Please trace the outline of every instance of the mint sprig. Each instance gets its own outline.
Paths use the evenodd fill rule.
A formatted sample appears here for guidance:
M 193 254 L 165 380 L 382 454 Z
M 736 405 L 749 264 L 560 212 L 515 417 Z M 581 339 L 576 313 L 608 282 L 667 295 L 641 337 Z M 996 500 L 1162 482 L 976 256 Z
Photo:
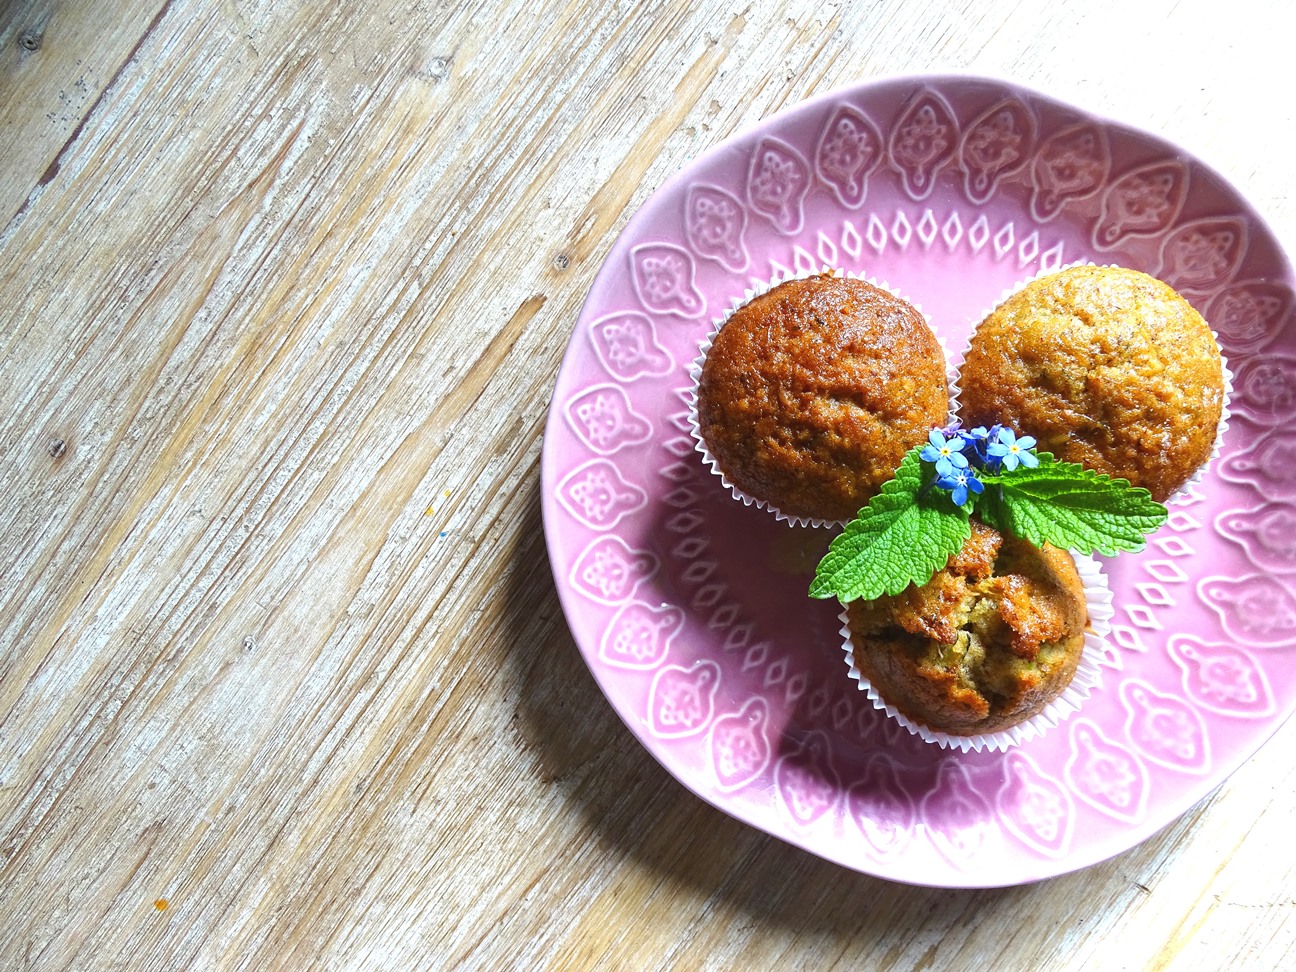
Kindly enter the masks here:
M 899 593 L 911 583 L 923 585 L 959 550 L 970 535 L 969 515 L 975 514 L 992 527 L 1040 546 L 1045 543 L 1087 554 L 1141 550 L 1145 536 L 1163 525 L 1169 512 L 1144 489 L 1033 450 L 1035 440 L 999 426 L 960 432 L 956 426 L 932 432 L 928 445 L 912 449 L 903 459 L 894 476 L 833 542 L 818 567 L 809 592 L 812 597 L 849 601 Z
M 1145 536 L 1160 527 L 1166 520 L 1168 509 L 1153 500 L 1148 490 L 1132 486 L 1127 480 L 1110 478 L 1074 463 L 1056 461 L 1049 453 L 1040 453 L 1037 468 L 1019 467 L 1007 473 L 981 476 L 987 489 L 977 511 L 985 522 L 1001 531 L 1021 537 L 1038 546 L 1048 543 L 1061 548 L 1113 556 L 1120 552 L 1135 552 L 1145 547 Z
M 925 486 L 919 447 L 907 453 L 892 478 L 840 535 L 835 538 L 818 568 L 809 593 L 814 598 L 838 597 L 842 601 L 876 598 L 884 594 L 897 594 L 919 578 L 924 583 L 956 553 L 971 535 L 967 509 L 953 505 L 948 495 Z

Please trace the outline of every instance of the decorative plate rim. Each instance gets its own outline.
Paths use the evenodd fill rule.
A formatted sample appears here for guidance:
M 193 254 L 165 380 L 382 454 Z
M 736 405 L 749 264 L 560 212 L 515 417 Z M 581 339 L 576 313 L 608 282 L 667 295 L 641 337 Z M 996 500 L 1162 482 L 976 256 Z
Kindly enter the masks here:
M 594 278 L 562 360 L 546 420 L 541 460 L 541 499 L 543 527 L 560 603 L 576 644 L 599 689 L 637 740 L 681 785 L 717 809 L 772 836 L 851 869 L 890 880 L 924 886 L 958 888 L 981 888 L 1013 886 L 1067 873 L 1102 862 L 1132 848 L 1171 824 L 1231 775 L 1279 730 L 1296 706 L 1296 700 L 1286 700 L 1286 709 L 1258 731 L 1249 734 L 1222 771 L 1206 773 L 1186 785 L 1169 816 L 1148 815 L 1138 822 L 1125 824 L 1105 839 L 1074 848 L 1061 859 L 1038 858 L 1039 868 L 1021 868 L 1004 880 L 984 872 L 946 873 L 938 881 L 905 875 L 903 854 L 883 865 L 851 859 L 844 841 L 841 853 L 796 831 L 772 830 L 751 807 L 714 795 L 703 783 L 666 759 L 644 722 L 605 671 L 593 663 L 599 648 L 583 643 L 572 618 L 585 606 L 557 571 L 555 548 L 561 545 L 562 509 L 556 489 L 548 488 L 562 477 L 551 444 L 565 420 L 558 394 L 565 378 L 588 349 L 580 346 L 585 326 L 596 316 L 601 288 L 609 276 L 625 276 L 625 266 L 615 262 L 651 218 L 653 203 L 669 197 L 724 154 L 772 129 L 783 130 L 793 123 L 821 114 L 832 104 L 902 84 L 920 88 L 976 85 L 1046 104 L 1074 114 L 1077 122 L 1090 123 L 1181 159 L 1209 175 L 1238 200 L 1258 236 L 1268 238 L 1280 267 L 1274 277 L 1290 285 L 1293 275 L 1291 262 L 1273 228 L 1224 175 L 1193 153 L 1135 125 L 1073 105 L 1046 92 L 995 76 L 961 72 L 935 71 L 888 75 L 822 92 L 739 129 L 681 167 L 652 192 L 626 222 Z M 1239 367 L 1255 356 L 1254 351 L 1236 360 Z M 1261 508 L 1274 498 L 1260 493 Z M 1083 709 L 1073 721 L 1085 721 Z M 1268 342 L 1277 343 L 1280 329 Z

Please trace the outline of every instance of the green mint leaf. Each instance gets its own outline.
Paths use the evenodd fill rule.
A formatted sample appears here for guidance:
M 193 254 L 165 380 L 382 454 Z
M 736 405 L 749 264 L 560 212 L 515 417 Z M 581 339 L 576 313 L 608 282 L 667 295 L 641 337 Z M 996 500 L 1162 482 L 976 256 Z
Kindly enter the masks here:
M 895 475 L 833 542 L 819 565 L 809 593 L 814 598 L 836 597 L 843 601 L 874 599 L 884 594 L 897 594 L 911 583 L 925 584 L 937 570 L 941 570 L 971 535 L 967 511 L 953 506 L 945 492 L 924 488 L 920 447 L 907 453 Z
M 1005 535 L 1010 535 L 1012 531 L 1007 510 L 1002 500 L 1002 493 L 995 481 L 989 484 L 977 503 L 976 512 L 978 518 L 985 524 Z
M 1043 453 L 1037 468 L 1021 468 L 986 478 L 987 490 L 977 508 L 978 515 L 995 529 L 1022 537 L 1038 546 L 1048 542 L 1060 548 L 1107 555 L 1143 549 L 1145 536 L 1163 524 L 1169 514 L 1164 506 L 1152 500 L 1148 490 L 1131 486 L 1127 480 L 1110 478 L 1073 463 L 1055 461 L 1051 455 Z

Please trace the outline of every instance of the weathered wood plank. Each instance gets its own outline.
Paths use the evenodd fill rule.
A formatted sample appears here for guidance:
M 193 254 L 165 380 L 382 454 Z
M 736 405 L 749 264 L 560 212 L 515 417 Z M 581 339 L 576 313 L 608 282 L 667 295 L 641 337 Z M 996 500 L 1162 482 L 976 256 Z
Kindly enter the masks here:
M 0 8 L 0 146 L 0 230 L 58 174 L 64 149 L 76 140 L 105 90 L 113 85 L 122 66 L 131 60 L 168 5 L 164 2 L 116 4 L 107 12 L 101 4 L 64 0 L 17 0 Z
M 49 37 L 82 38 L 111 64 L 63 140 L 0 97 L 0 131 L 26 142 L 0 172 L 0 205 L 16 199 L 0 248 L 0 562 L 9 592 L 0 604 L 0 946 L 22 968 L 758 968 L 781 964 L 879 968 L 1208 967 L 1234 957 L 1274 967 L 1296 939 L 1289 893 L 1296 864 L 1275 853 L 1296 814 L 1291 725 L 1210 800 L 1149 842 L 1105 864 L 1034 887 L 979 893 L 900 887 L 842 870 L 736 823 L 685 792 L 641 749 L 599 693 L 568 636 L 546 562 L 537 495 L 540 439 L 554 374 L 590 281 L 627 217 L 672 172 L 731 132 L 805 96 L 887 70 L 945 67 L 1005 72 L 1181 139 L 1239 181 L 1291 240 L 1296 213 L 1269 159 L 1290 153 L 1291 107 L 1262 103 L 1282 72 L 1226 47 L 1246 34 L 1192 4 L 1100 5 L 1082 15 L 1056 5 L 727 3 L 471 4 L 381 1 L 336 5 L 193 1 L 169 5 L 48 3 Z M 76 74 L 54 58 L 21 60 L 6 46 L 0 78 L 30 103 L 60 91 Z M 1197 43 L 1219 38 L 1205 102 L 1189 96 Z M 1202 118 L 1203 102 L 1238 118 Z M 1154 26 L 1167 45 L 1139 46 Z M 54 159 L 58 176 L 31 192 Z

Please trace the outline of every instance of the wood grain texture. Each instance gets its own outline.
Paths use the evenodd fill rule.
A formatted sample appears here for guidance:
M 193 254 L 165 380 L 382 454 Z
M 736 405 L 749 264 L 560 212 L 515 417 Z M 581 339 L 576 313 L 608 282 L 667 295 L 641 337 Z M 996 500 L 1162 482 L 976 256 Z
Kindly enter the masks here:
M 13 0 L 0 7 L 0 70 L 5 98 L 0 103 L 0 143 L 5 147 L 0 162 L 0 226 L 8 222 L 31 198 L 58 175 L 62 151 L 80 136 L 83 124 L 105 90 L 115 82 L 119 71 L 133 56 L 165 9 L 165 2 L 117 4 L 108 9 L 89 0 Z
M 0 496 L 0 967 L 19 969 L 765 968 L 778 966 L 888 969 L 1277 968 L 1296 947 L 1296 861 L 1285 849 L 1296 818 L 1296 728 L 1290 725 L 1212 797 L 1152 840 L 1105 864 L 1035 886 L 975 893 L 902 887 L 841 870 L 733 821 L 686 792 L 640 748 L 601 696 L 567 633 L 548 568 L 539 514 L 538 466 L 549 393 L 586 290 L 626 218 L 671 173 L 736 130 L 818 91 L 897 70 L 962 69 L 1001 74 L 1156 131 L 1210 160 L 1264 211 L 1290 251 L 1296 248 L 1296 209 L 1286 189 L 1295 128 L 1284 42 L 1296 25 L 1288 4 L 1180 2 L 1061 4 L 680 2 L 448 3 L 367 0 L 343 5 L 222 0 L 68 2 L 11 4 L 0 23 Z M 43 23 L 40 50 L 17 52 L 17 31 Z M 85 95 L 63 115 L 48 116 L 85 77 Z

